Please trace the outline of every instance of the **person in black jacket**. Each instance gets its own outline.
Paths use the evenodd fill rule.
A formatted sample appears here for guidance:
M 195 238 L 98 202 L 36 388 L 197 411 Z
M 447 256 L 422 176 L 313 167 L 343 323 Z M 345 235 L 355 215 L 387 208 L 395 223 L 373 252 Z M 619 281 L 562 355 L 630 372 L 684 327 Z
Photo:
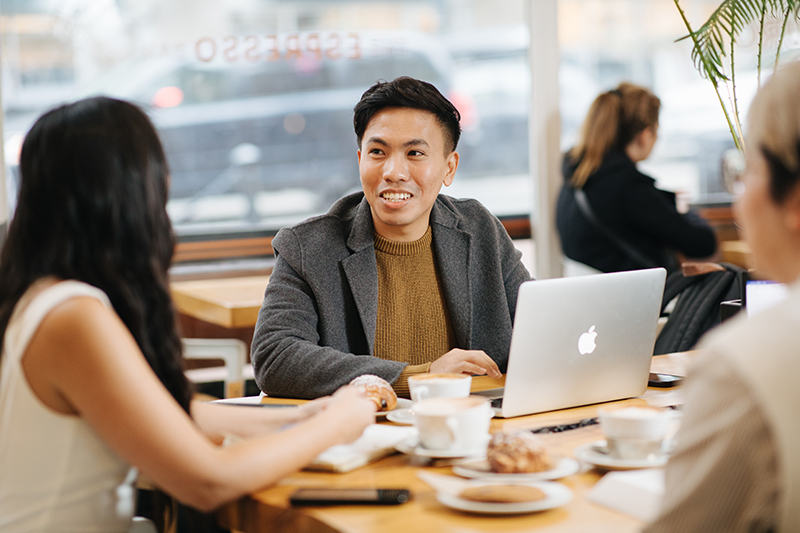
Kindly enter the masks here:
M 713 255 L 717 249 L 714 232 L 703 219 L 691 212 L 682 214 L 677 211 L 675 194 L 655 188 L 655 180 L 639 171 L 635 164 L 647 158 L 656 142 L 660 101 L 649 89 L 623 82 L 616 89 L 602 93 L 593 102 L 583 126 L 578 144 L 566 154 L 563 167 L 565 182 L 559 196 L 557 208 L 557 225 L 565 256 L 604 272 L 621 271 L 660 265 L 670 271 L 677 269 L 676 251 L 688 257 L 701 258 Z M 607 231 L 600 230 L 578 206 L 575 192 L 579 189 L 583 190 L 591 210 Z M 609 231 L 635 252 L 626 251 L 608 236 Z

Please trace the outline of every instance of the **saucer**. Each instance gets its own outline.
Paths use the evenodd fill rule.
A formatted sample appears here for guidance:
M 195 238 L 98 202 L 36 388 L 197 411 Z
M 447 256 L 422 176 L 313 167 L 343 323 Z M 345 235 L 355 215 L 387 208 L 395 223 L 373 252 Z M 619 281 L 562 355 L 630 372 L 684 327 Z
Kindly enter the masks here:
M 392 410 L 388 411 L 381 411 L 376 413 L 376 418 L 388 418 L 389 413 L 392 413 L 403 410 L 409 410 L 413 403 L 410 399 L 398 398 L 396 406 Z
M 456 458 L 477 456 L 486 456 L 486 446 L 472 450 L 433 450 L 427 449 L 419 445 L 418 436 L 404 440 L 394 446 L 396 450 L 407 455 L 415 455 L 430 458 Z M 487 444 L 490 437 L 487 435 Z
M 413 425 L 415 421 L 413 410 L 410 408 L 405 408 L 401 409 L 397 409 L 390 411 L 386 414 L 386 419 L 392 422 L 400 424 L 409 425 Z
M 545 471 L 530 473 L 497 473 L 490 470 L 488 462 L 484 460 L 477 461 L 453 466 L 453 473 L 465 478 L 486 480 L 496 482 L 520 482 L 539 481 L 559 479 L 569 476 L 577 472 L 580 467 L 579 463 L 574 459 L 557 455 L 552 455 L 553 467 Z
M 605 439 L 581 445 L 574 450 L 574 456 L 579 460 L 607 470 L 625 470 L 662 467 L 668 462 L 669 454 L 663 454 L 659 457 L 651 459 L 635 459 L 631 460 L 617 459 L 610 456 L 607 451 Z
M 440 491 L 436 493 L 437 500 L 445 506 L 465 512 L 485 514 L 521 514 L 547 510 L 561 506 L 571 501 L 574 493 L 566 486 L 556 482 L 540 481 L 541 482 L 518 483 L 538 488 L 545 493 L 545 498 L 537 501 L 508 503 L 494 503 L 466 500 L 448 492 Z
M 403 399 L 398 399 L 398 404 L 396 408 L 386 413 L 385 412 L 386 419 L 392 422 L 400 424 L 411 425 L 415 425 L 415 418 L 412 407 L 413 403 L 411 400 Z M 494 412 L 490 412 L 491 417 L 494 417 Z M 405 407 L 401 407 L 400 401 L 402 402 Z

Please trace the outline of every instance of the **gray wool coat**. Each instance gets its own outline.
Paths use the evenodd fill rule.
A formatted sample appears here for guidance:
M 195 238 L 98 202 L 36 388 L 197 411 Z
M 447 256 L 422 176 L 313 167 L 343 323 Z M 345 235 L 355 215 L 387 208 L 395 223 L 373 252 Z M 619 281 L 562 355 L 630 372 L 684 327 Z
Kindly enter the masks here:
M 407 364 L 373 357 L 378 303 L 378 279 L 370 207 L 361 192 L 338 200 L 326 214 L 279 231 L 272 243 L 277 257 L 257 320 L 251 353 L 257 385 L 268 395 L 313 398 L 330 394 L 360 374 L 376 374 L 393 383 Z M 521 256 L 498 219 L 475 200 L 438 196 L 431 213 L 433 249 L 459 349 L 484 350 L 505 373 L 519 285 L 531 277 L 520 260 Z

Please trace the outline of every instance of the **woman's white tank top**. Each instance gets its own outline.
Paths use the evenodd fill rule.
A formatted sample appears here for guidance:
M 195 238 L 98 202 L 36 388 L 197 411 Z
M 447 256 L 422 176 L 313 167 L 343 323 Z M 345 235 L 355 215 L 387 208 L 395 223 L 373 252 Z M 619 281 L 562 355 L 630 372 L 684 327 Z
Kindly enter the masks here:
M 21 313 L 15 311 L 6 331 L 0 368 L 0 532 L 124 532 L 130 528 L 134 504 L 133 483 L 136 473 L 99 438 L 86 421 L 78 416 L 60 414 L 45 406 L 30 388 L 22 369 L 21 359 L 34 333 L 45 316 L 60 303 L 77 296 L 89 296 L 98 299 L 111 309 L 107 296 L 99 289 L 78 281 L 62 281 L 44 290 L 33 299 Z

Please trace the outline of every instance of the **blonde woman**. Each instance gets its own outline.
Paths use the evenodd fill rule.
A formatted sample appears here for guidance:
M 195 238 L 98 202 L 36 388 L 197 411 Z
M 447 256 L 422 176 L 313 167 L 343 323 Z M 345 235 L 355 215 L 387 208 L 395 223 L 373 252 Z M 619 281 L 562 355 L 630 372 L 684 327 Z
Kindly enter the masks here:
M 755 270 L 761 275 L 790 286 L 787 300 L 751 318 L 740 317 L 712 332 L 700 346 L 701 353 L 686 379 L 684 417 L 677 438 L 677 448 L 666 469 L 666 492 L 660 516 L 647 532 L 800 532 L 800 386 L 800 234 L 800 63 L 793 63 L 778 71 L 757 94 L 749 110 L 744 191 L 736 204 L 737 219 L 752 250 Z
M 636 164 L 649 156 L 657 139 L 660 102 L 648 89 L 624 82 L 615 89 L 600 94 L 591 106 L 582 128 L 578 143 L 566 155 L 563 168 L 565 182 L 558 200 L 557 225 L 564 253 L 569 258 L 603 272 L 608 272 L 660 266 L 672 272 L 677 266 L 673 251 L 695 258 L 712 256 L 717 248 L 713 229 L 694 213 L 682 214 L 678 212 L 674 194 L 656 188 L 654 180 L 638 170 Z M 587 203 L 592 214 L 588 216 L 579 202 Z

